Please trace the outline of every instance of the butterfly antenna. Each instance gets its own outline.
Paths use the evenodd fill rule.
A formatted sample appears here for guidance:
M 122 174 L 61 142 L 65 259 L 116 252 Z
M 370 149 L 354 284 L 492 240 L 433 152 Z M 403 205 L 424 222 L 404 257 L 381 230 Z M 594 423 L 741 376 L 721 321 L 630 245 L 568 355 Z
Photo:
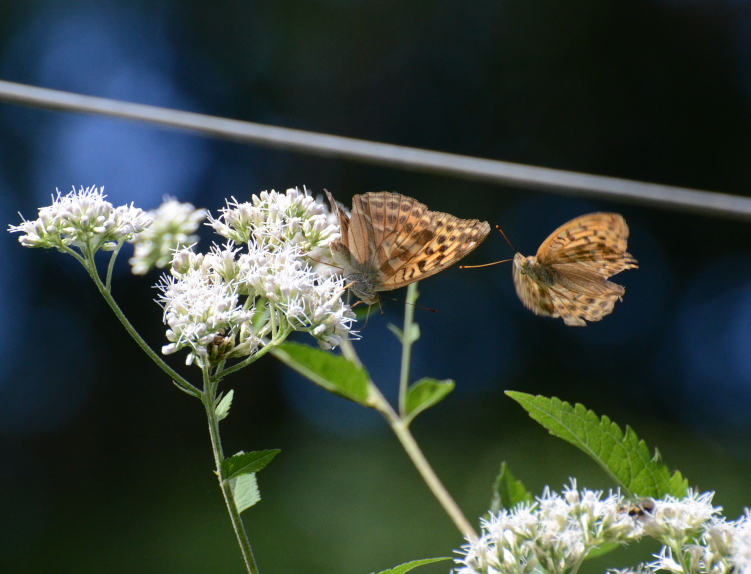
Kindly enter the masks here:
M 512 243 L 507 236 L 503 230 L 500 225 L 496 225 L 496 229 L 498 229 L 514 252 L 518 252 L 517 251 Z
M 503 260 L 479 265 L 470 265 L 472 266 L 464 265 L 460 266 L 460 269 L 480 268 L 485 267 L 496 265 L 502 263 L 513 261 L 513 259 L 507 259 Z M 517 251 L 503 230 L 500 225 L 496 225 L 496 229 L 498 229 L 514 252 Z
M 322 265 L 326 265 L 340 270 L 340 271 L 344 271 L 345 270 L 341 267 L 332 263 L 320 261 L 315 259 L 308 254 L 302 254 L 308 259 L 309 259 L 314 262 Z
M 425 307 L 414 303 L 410 303 L 399 299 L 387 296 L 381 294 L 379 298 L 384 298 L 392 300 L 397 302 L 406 304 L 414 306 L 415 308 L 435 313 L 439 312 L 437 309 Z M 380 306 L 380 300 L 379 303 Z

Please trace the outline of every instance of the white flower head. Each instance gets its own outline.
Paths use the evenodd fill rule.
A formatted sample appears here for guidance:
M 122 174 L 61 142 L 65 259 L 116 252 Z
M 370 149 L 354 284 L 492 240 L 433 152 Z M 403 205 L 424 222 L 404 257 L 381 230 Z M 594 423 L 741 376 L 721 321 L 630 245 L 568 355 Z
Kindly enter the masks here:
M 251 244 L 248 253 L 240 256 L 240 283 L 244 285 L 243 290 L 256 295 L 268 302 L 269 308 L 275 314 L 276 324 L 285 323 L 291 330 L 308 332 L 317 339 L 322 348 L 329 349 L 339 345 L 347 337 L 356 316 L 341 299 L 344 289 L 344 279 L 330 276 L 324 277 L 318 275 L 303 258 L 300 247 L 294 244 L 289 244 L 283 248 L 273 251 Z
M 186 362 L 191 365 L 195 360 L 199 366 L 204 366 L 213 355 L 215 346 L 220 343 L 228 352 L 234 350 L 230 356 L 237 356 L 239 350 L 232 348 L 226 349 L 228 339 L 234 340 L 234 335 L 241 332 L 246 334 L 246 340 L 241 340 L 243 354 L 250 354 L 256 350 L 261 341 L 242 327 L 252 320 L 254 310 L 244 308 L 232 286 L 202 269 L 192 269 L 179 278 L 165 275 L 158 286 L 162 293 L 158 299 L 164 310 L 164 321 L 169 327 L 166 338 L 171 342 L 162 349 L 163 354 L 171 354 L 183 348 L 191 349 Z M 247 343 L 252 338 L 252 344 Z M 223 355 L 221 359 L 228 358 Z
M 194 245 L 198 238 L 194 233 L 200 224 L 207 217 L 207 212 L 202 209 L 195 209 L 191 203 L 182 203 L 173 198 L 166 198 L 157 209 L 146 213 L 153 221 L 152 225 L 142 233 L 135 236 L 131 241 L 135 246 L 134 256 L 129 260 L 133 273 L 143 275 L 155 267 L 164 268 L 172 261 L 174 250 L 182 246 Z
M 496 573 L 521 574 L 542 571 L 552 574 L 562 574 L 579 565 L 589 552 L 607 543 L 625 543 L 635 538 L 634 529 L 629 526 L 624 527 L 618 516 L 618 509 L 623 499 L 619 493 L 611 493 L 604 498 L 602 491 L 577 490 L 574 479 L 561 495 L 547 488 L 534 504 L 522 504 L 510 510 L 504 510 L 482 522 L 482 536 L 477 540 L 470 540 L 463 548 L 464 557 L 455 560 L 464 567 L 457 571 L 463 574 L 483 574 Z
M 704 525 L 721 512 L 722 507 L 712 507 L 713 492 L 700 493 L 689 489 L 686 498 L 680 499 L 667 495 L 664 499 L 655 501 L 655 506 L 651 513 L 652 519 L 643 524 L 645 533 L 669 545 L 680 547 L 688 540 L 697 537 Z
M 261 345 L 280 342 L 293 331 L 307 332 L 314 337 L 322 348 L 329 349 L 339 345 L 348 337 L 357 336 L 351 330 L 356 315 L 342 300 L 345 287 L 343 278 L 330 273 L 319 274 L 308 258 L 312 250 L 318 250 L 320 259 L 330 258 L 329 244 L 338 237 L 338 228 L 322 202 L 294 188 L 284 193 L 264 192 L 242 205 L 232 198 L 218 219 L 209 216 L 210 225 L 228 240 L 224 245 L 214 245 L 207 254 L 199 254 L 184 246 L 174 252 L 169 277 L 162 280 L 160 301 L 164 307 L 170 343 L 162 350 L 168 354 L 184 347 L 190 347 L 189 362 L 195 360 L 203 366 L 207 361 L 255 353 Z M 188 301 L 195 296 L 196 303 Z
M 209 217 L 209 223 L 217 233 L 239 244 L 255 243 L 260 246 L 275 249 L 291 243 L 299 246 L 304 253 L 316 255 L 315 250 L 326 247 L 339 236 L 338 224 L 326 208 L 321 198 L 314 198 L 307 194 L 307 190 L 300 191 L 296 188 L 290 188 L 284 194 L 272 190 L 253 195 L 250 202 L 240 203 L 233 197 L 222 210 L 219 218 Z
M 746 508 L 745 515 L 733 525 L 735 531 L 730 544 L 730 562 L 735 568 L 736 574 L 751 574 L 751 512 Z
M 74 247 L 85 253 L 93 254 L 100 249 L 113 250 L 124 241 L 132 239 L 151 225 L 152 219 L 140 209 L 132 205 L 116 207 L 104 199 L 103 188 L 90 187 L 72 191 L 64 196 L 58 191 L 52 205 L 40 209 L 38 219 L 33 221 L 24 220 L 20 226 L 10 226 L 9 231 L 22 233 L 18 240 L 27 247 L 56 248 L 63 251 L 70 247 Z

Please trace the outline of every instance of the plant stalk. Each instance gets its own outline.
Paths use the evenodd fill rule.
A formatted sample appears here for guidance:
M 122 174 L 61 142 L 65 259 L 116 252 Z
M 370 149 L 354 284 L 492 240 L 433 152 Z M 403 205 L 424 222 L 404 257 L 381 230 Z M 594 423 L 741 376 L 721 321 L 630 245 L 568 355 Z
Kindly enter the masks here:
M 462 534 L 469 539 L 477 539 L 478 535 L 473 527 L 438 477 L 414 438 L 405 421 L 398 417 L 391 407 L 381 395 L 377 408 L 385 415 L 397 437 L 420 474 L 434 495 Z
M 405 306 L 404 321 L 402 335 L 402 343 L 403 347 L 400 373 L 399 396 L 399 410 L 400 418 L 404 419 L 407 416 L 406 405 L 409 382 L 412 346 L 416 339 L 413 335 L 413 331 L 417 328 L 414 322 L 414 316 L 415 304 L 419 295 L 417 288 L 417 282 L 409 284 Z
M 222 463 L 224 458 L 219 429 L 219 422 L 216 415 L 215 404 L 216 385 L 212 381 L 205 369 L 204 374 L 204 383 L 205 391 L 201 397 L 206 411 L 211 442 L 219 483 L 246 567 L 249 574 L 258 574 L 259 572 L 247 534 L 235 501 L 230 482 L 224 478 Z

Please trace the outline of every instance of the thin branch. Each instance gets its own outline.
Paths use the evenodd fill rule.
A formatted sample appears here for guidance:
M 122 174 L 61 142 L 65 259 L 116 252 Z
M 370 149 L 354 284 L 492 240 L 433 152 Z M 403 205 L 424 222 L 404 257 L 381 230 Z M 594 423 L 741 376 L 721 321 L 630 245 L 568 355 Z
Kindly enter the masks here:
M 563 194 L 630 203 L 744 220 L 751 219 L 751 198 L 726 194 L 546 168 L 414 148 L 235 120 L 36 87 L 0 80 L 0 101 L 55 110 L 97 114 L 148 122 L 198 132 L 204 134 L 292 151 L 364 162 L 373 164 L 485 182 Z

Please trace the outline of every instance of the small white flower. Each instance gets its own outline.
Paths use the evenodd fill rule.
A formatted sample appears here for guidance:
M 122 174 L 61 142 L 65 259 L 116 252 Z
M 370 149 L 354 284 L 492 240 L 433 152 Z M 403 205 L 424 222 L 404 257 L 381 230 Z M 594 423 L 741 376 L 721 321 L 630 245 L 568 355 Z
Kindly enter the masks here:
M 735 568 L 736 574 L 751 574 L 751 513 L 746 509 L 744 516 L 733 524 L 735 532 L 730 543 L 729 561 Z
M 113 250 L 121 243 L 134 237 L 150 226 L 152 222 L 151 218 L 140 209 L 130 206 L 115 207 L 104 199 L 103 188 L 90 187 L 86 188 L 81 187 L 79 191 L 74 190 L 64 196 L 58 191 L 52 205 L 40 209 L 38 219 L 34 221 L 24 221 L 18 226 L 11 226 L 9 231 L 23 233 L 19 240 L 25 247 L 57 248 L 61 250 L 74 246 L 83 253 L 93 254 L 100 249 Z
M 713 517 L 721 512 L 722 507 L 712 507 L 713 492 L 699 493 L 689 489 L 687 496 L 680 500 L 669 495 L 663 500 L 655 500 L 655 507 L 651 514 L 652 520 L 647 521 L 644 526 L 645 533 L 671 546 L 680 547 L 688 540 L 697 536 L 704 524 L 710 521 Z
M 672 549 L 666 546 L 662 548 L 659 554 L 654 556 L 658 559 L 647 566 L 654 571 L 662 570 L 679 574 L 684 574 L 684 569 L 673 557 Z
M 186 347 L 191 350 L 185 363 L 192 364 L 196 359 L 200 367 L 204 366 L 211 354 L 212 346 L 219 340 L 223 341 L 229 333 L 233 334 L 240 331 L 243 325 L 253 318 L 253 310 L 246 310 L 239 302 L 238 296 L 225 282 L 216 280 L 209 274 L 199 269 L 190 271 L 179 279 L 165 275 L 158 286 L 162 293 L 159 300 L 164 309 L 164 319 L 169 328 L 167 335 L 170 344 L 163 347 L 162 352 L 168 355 Z M 253 337 L 255 346 L 245 346 L 249 354 L 254 352 L 260 342 L 257 338 Z
M 194 233 L 207 214 L 206 210 L 196 209 L 189 203 L 182 203 L 173 198 L 165 198 L 164 202 L 155 210 L 151 211 L 147 214 L 153 221 L 152 225 L 142 233 L 138 234 L 130 241 L 135 244 L 134 256 L 129 260 L 133 273 L 143 275 L 155 267 L 164 268 L 172 261 L 174 250 L 181 246 L 185 247 L 194 244 L 198 238 Z

